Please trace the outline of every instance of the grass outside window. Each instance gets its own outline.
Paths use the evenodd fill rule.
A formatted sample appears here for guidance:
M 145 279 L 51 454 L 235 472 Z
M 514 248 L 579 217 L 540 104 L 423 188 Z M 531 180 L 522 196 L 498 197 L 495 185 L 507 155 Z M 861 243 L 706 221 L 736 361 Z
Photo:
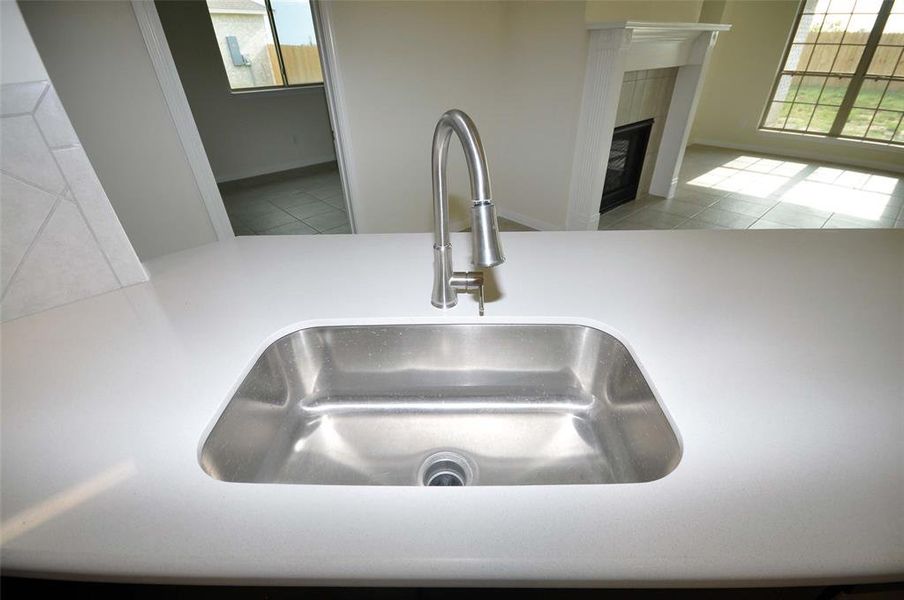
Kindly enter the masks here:
M 904 144 L 904 0 L 807 0 L 801 7 L 796 29 L 788 48 L 761 123 L 762 129 L 805 133 L 893 144 Z

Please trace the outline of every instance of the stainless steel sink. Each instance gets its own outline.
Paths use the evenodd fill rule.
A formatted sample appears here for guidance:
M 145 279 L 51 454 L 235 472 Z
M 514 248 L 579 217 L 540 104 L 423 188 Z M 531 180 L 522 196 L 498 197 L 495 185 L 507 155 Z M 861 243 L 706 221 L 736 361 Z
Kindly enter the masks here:
M 201 465 L 212 478 L 235 482 L 419 486 L 637 483 L 660 479 L 676 468 L 682 454 L 677 436 L 633 357 L 620 341 L 596 328 L 574 325 L 484 324 L 442 324 L 432 325 L 335 326 L 304 329 L 285 336 L 269 346 L 254 365 L 212 429 L 202 448 Z

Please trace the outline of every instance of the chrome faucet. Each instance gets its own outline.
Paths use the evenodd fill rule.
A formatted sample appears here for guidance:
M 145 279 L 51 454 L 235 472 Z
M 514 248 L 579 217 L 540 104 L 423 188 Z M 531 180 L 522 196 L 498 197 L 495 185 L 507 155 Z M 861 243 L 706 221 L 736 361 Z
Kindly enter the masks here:
M 456 133 L 463 147 L 469 174 L 473 204 L 471 210 L 472 264 L 478 267 L 494 267 L 505 261 L 499 239 L 495 206 L 491 199 L 489 175 L 482 145 L 475 125 L 468 115 L 456 108 L 443 113 L 437 124 L 434 134 L 432 152 L 432 168 L 434 211 L 434 280 L 431 302 L 433 306 L 445 309 L 456 305 L 458 292 L 478 291 L 479 315 L 484 315 L 484 284 L 483 273 L 479 271 L 458 272 L 453 270 L 449 237 L 449 215 L 446 170 L 449 143 L 452 132 Z

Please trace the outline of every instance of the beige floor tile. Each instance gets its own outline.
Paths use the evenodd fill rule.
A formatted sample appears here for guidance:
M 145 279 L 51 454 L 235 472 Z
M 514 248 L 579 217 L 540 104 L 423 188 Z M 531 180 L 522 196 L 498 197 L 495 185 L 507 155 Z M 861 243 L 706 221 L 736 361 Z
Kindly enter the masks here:
M 319 214 L 332 212 L 338 210 L 330 205 L 320 201 L 309 203 L 302 205 L 286 207 L 286 211 L 294 217 L 301 220 L 306 220 Z
M 774 201 L 771 205 L 766 205 L 736 198 L 731 196 L 727 196 L 712 206 L 714 208 L 744 215 L 757 218 L 761 217 L 775 205 Z
M 764 218 L 768 221 L 784 224 L 799 228 L 821 228 L 831 215 L 812 210 L 807 208 L 785 203 L 781 203 L 765 214 Z
M 763 219 L 759 219 L 748 228 L 751 229 L 794 229 L 795 226 L 776 222 Z
M 756 217 L 754 217 L 720 209 L 715 207 L 710 207 L 695 217 L 696 219 L 716 225 L 732 229 L 744 229 L 748 227 L 756 221 Z
M 278 226 L 283 225 L 297 221 L 292 215 L 280 210 L 280 211 L 245 218 L 241 218 L 242 223 L 256 233 L 260 233 Z
M 687 220 L 687 217 L 668 213 L 648 208 L 643 208 L 630 216 L 622 222 L 629 225 L 638 225 L 658 229 L 671 229 Z
M 308 176 L 260 183 L 259 179 L 231 182 L 221 186 L 221 192 L 226 209 L 236 235 L 252 235 L 256 234 L 279 235 L 317 234 L 328 229 L 338 232 L 344 229 L 350 231 L 338 172 L 327 172 Z M 314 219 L 319 225 L 318 229 L 304 221 Z M 334 213 L 343 215 L 340 219 Z M 335 221 L 331 226 L 330 217 Z
M 348 216 L 342 211 L 330 207 L 330 211 L 319 213 L 313 216 L 304 219 L 304 222 L 319 231 L 322 232 L 335 228 L 348 223 Z
M 294 220 L 293 222 L 261 232 L 265 235 L 310 235 L 319 233 L 317 230 L 300 221 Z

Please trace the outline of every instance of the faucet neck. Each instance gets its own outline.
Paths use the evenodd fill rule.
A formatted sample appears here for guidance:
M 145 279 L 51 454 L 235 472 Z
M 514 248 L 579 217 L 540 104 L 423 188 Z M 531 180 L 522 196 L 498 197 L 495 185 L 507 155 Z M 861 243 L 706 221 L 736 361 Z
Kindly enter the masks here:
M 447 178 L 446 174 L 449 143 L 452 132 L 456 133 L 463 147 L 470 179 L 472 199 L 475 206 L 490 202 L 491 198 L 489 174 L 482 144 L 475 125 L 468 115 L 455 108 L 444 113 L 437 124 L 434 134 L 432 152 L 432 169 L 434 208 L 434 247 L 441 248 L 449 245 L 449 216 Z

